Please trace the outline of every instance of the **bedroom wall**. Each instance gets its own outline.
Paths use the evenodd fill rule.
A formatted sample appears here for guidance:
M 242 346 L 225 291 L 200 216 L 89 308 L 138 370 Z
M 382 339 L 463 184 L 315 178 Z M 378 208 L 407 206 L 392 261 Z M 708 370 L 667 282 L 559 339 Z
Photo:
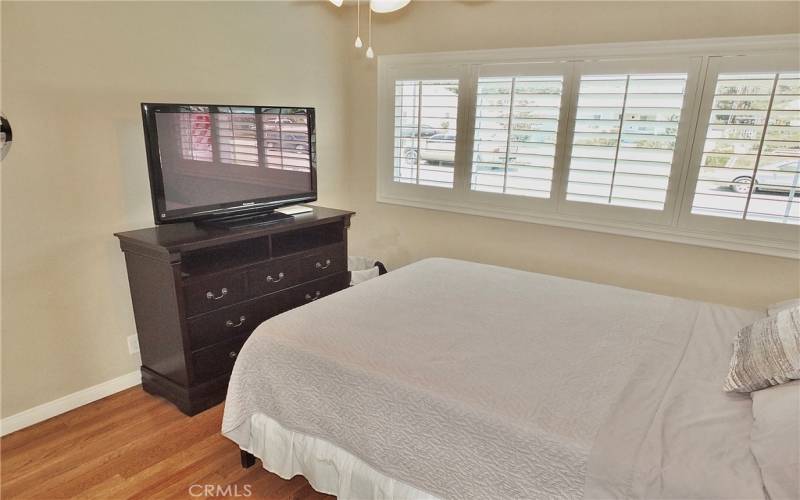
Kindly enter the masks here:
M 798 293 L 799 267 L 797 261 L 375 203 L 375 64 L 356 55 L 352 45 L 354 6 L 336 9 L 327 2 L 36 3 L 0 1 L 2 29 L 2 110 L 11 118 L 15 132 L 14 148 L 2 166 L 2 371 L 2 417 L 7 416 L 136 370 L 140 359 L 127 353 L 126 337 L 135 333 L 123 258 L 113 232 L 152 225 L 138 104 L 143 100 L 307 103 L 319 108 L 320 204 L 358 210 L 351 232 L 352 253 L 378 256 L 394 267 L 433 255 L 456 257 L 753 308 Z M 399 14 L 375 16 L 374 46 L 378 54 L 541 45 L 800 32 L 796 3 L 593 3 L 426 2 L 416 0 Z
M 358 211 L 351 233 L 351 252 L 378 257 L 394 268 L 428 256 L 447 256 L 701 300 L 757 309 L 779 300 L 800 296 L 800 262 L 795 260 L 503 220 L 378 203 L 375 199 L 376 64 L 358 56 L 352 48 L 348 105 L 352 111 L 350 208 Z M 800 32 L 800 4 L 793 2 L 585 2 L 415 2 L 398 13 L 374 17 L 373 44 L 377 55 L 476 49 L 794 33 Z
M 320 173 L 320 202 L 333 206 L 343 205 L 346 153 L 344 45 L 346 41 L 343 13 L 325 3 L 226 2 L 126 3 L 121 2 L 45 3 L 2 1 L 2 108 L 14 125 L 14 147 L 2 166 L 2 321 L 2 417 L 7 416 L 139 369 L 139 357 L 128 353 L 125 337 L 135 332 L 124 262 L 114 232 L 153 225 L 139 110 L 141 101 L 254 102 L 317 106 L 319 123 L 318 150 L 326 166 Z

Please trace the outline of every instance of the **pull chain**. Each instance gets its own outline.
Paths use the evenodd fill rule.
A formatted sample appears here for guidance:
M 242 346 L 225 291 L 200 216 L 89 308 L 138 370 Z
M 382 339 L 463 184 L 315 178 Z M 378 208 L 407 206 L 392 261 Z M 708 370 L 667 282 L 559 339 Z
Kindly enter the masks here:
M 357 36 L 354 44 L 355 48 L 361 48 L 363 47 L 363 43 L 360 37 L 360 0 L 357 0 Z
M 368 35 L 368 48 L 366 52 L 366 58 L 370 59 L 374 58 L 374 52 L 371 45 L 372 20 L 372 9 L 370 6 L 369 12 Z

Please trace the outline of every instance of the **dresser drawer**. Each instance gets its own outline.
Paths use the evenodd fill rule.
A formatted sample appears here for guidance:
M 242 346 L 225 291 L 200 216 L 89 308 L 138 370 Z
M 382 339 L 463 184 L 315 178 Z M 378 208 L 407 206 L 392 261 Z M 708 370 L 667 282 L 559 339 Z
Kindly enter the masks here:
M 309 280 L 342 272 L 347 270 L 347 258 L 344 244 L 337 244 L 324 247 L 303 258 L 302 269 Z
M 275 292 L 295 285 L 313 278 L 313 274 L 303 270 L 304 259 L 296 257 L 283 257 L 257 266 L 247 273 L 247 278 L 250 296 L 257 296 Z
M 237 356 L 248 336 L 247 334 L 229 340 L 191 353 L 194 372 L 194 382 L 200 382 L 205 381 L 229 373 L 232 369 Z
M 262 322 L 276 313 L 276 302 L 266 297 L 237 304 L 192 318 L 188 322 L 188 326 L 191 350 L 194 350 L 250 332 Z
M 244 272 L 239 274 L 219 275 L 201 280 L 184 287 L 184 295 L 187 317 L 210 311 L 238 302 L 246 298 L 247 293 Z
M 345 288 L 349 285 L 349 273 L 343 272 L 338 274 L 299 285 L 285 291 L 272 295 L 275 305 L 276 314 L 289 310 L 314 301 L 324 296 L 329 295 Z

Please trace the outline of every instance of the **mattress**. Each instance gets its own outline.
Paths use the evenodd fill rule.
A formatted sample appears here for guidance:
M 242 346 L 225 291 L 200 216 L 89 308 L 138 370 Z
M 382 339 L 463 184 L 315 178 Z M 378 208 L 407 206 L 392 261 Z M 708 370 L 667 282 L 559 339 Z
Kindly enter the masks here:
M 761 476 L 747 444 L 752 419 L 749 396 L 724 394 L 720 387 L 736 330 L 760 317 L 760 313 L 497 267 L 447 259 L 427 259 L 265 321 L 252 335 L 239 354 L 229 385 L 222 431 L 244 450 L 255 450 L 264 416 L 293 435 L 315 439 L 363 463 L 376 474 L 435 496 L 464 498 L 601 497 L 762 498 Z

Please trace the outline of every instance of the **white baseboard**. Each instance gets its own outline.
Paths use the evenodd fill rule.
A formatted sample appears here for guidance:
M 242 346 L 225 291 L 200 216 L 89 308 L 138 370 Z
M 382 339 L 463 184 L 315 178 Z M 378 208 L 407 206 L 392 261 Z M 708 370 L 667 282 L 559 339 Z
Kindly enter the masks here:
M 43 404 L 5 418 L 0 421 L 0 435 L 6 435 L 71 410 L 129 388 L 141 383 L 141 374 L 138 370 L 121 376 Z

